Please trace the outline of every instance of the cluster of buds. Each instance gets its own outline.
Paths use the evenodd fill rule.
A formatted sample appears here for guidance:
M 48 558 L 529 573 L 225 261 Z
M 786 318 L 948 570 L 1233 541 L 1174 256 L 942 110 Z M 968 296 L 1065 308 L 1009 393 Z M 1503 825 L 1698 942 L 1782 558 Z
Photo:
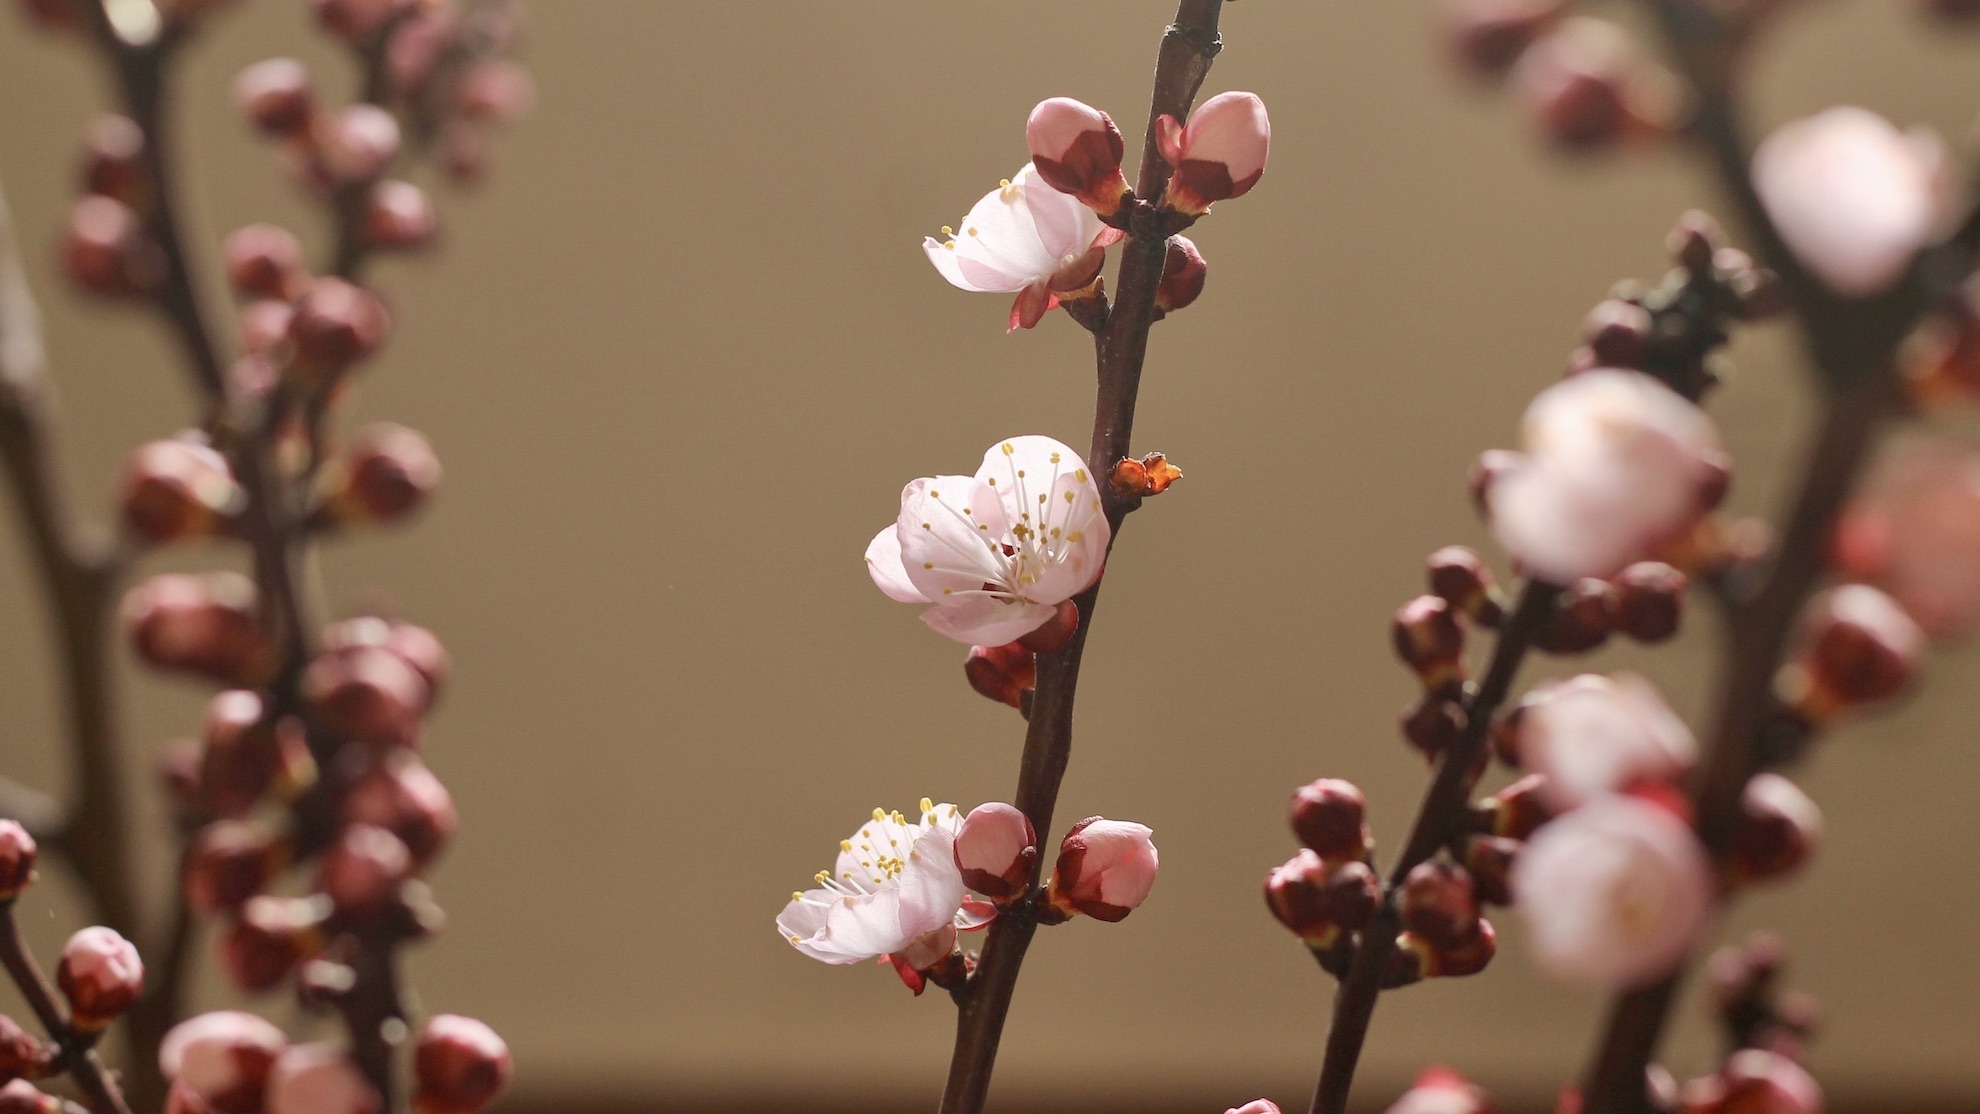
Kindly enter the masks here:
M 291 1043 L 283 1031 L 257 1015 L 236 1011 L 219 1011 L 199 1015 L 177 1025 L 164 1039 L 158 1053 L 161 1070 L 171 1085 L 168 1109 L 186 1114 L 383 1114 L 385 1103 L 345 1051 L 323 1043 Z M 436 1015 L 425 1023 L 414 1042 L 415 1108 L 421 1114 L 480 1114 L 502 1093 L 512 1074 L 512 1060 L 503 1040 L 482 1022 L 454 1015 Z
M 87 132 L 80 185 L 82 194 L 71 209 L 62 247 L 63 262 L 70 278 L 84 293 L 111 298 L 140 298 L 152 294 L 166 278 L 166 260 L 148 222 L 154 195 L 147 163 L 147 137 L 131 119 L 113 115 L 100 118 Z
M 1596 151 L 1666 137 L 1677 122 L 1680 104 L 1675 79 L 1664 69 L 1644 57 L 1621 28 L 1605 21 L 1566 15 L 1572 5 L 1561 0 L 1451 0 L 1446 6 L 1446 32 L 1454 62 L 1468 74 L 1488 81 L 1508 81 L 1541 133 L 1552 142 L 1570 151 Z
M 1366 926 L 1380 902 L 1381 885 L 1372 867 L 1372 838 L 1365 821 L 1365 797 L 1355 785 L 1338 779 L 1321 779 L 1300 788 L 1293 797 L 1288 818 L 1303 850 L 1266 875 L 1264 897 L 1275 917 L 1327 963 L 1344 962 L 1352 946 L 1352 935 Z

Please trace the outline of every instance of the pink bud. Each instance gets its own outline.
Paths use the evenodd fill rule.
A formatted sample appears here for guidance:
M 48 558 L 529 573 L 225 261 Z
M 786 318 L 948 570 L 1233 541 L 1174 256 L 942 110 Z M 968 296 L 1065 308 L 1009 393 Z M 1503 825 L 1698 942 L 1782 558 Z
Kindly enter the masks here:
M 152 291 L 163 277 L 163 257 L 138 214 L 124 202 L 101 195 L 89 195 L 78 200 L 71 211 L 63 247 L 63 258 L 70 277 L 84 293 L 109 297 L 132 297 Z
M 1387 1110 L 1386 1114 L 1491 1114 L 1493 1107 L 1483 1091 L 1469 1083 L 1462 1075 L 1445 1068 L 1431 1068 L 1422 1073 L 1408 1092 Z
M 91 124 L 85 138 L 83 174 L 83 192 L 111 197 L 134 207 L 142 207 L 147 197 L 147 179 L 143 164 L 145 141 L 142 130 L 128 117 L 112 114 L 101 117 Z
M 1241 1107 L 1227 1109 L 1226 1114 L 1282 1114 L 1281 1109 L 1277 1104 L 1265 1099 L 1258 1099 L 1248 1103 Z
M 413 753 L 401 751 L 388 755 L 354 784 L 342 803 L 346 823 L 374 825 L 396 834 L 411 852 L 415 866 L 422 867 L 431 861 L 452 835 L 458 820 L 451 796 L 437 777 Z
M 326 510 L 338 523 L 386 523 L 402 520 L 417 511 L 430 497 L 441 479 L 441 464 L 425 437 L 414 430 L 392 423 L 375 423 L 357 432 L 350 449 L 326 479 Z
M 387 908 L 413 870 L 412 856 L 402 840 L 385 829 L 366 824 L 351 824 L 325 856 L 318 877 L 318 887 L 330 897 L 340 914 L 359 917 L 375 915 Z
M 57 972 L 57 983 L 70 1002 L 73 1026 L 86 1033 L 100 1030 L 135 1004 L 142 990 L 144 969 L 136 948 L 113 929 L 96 925 L 74 933 L 62 952 Z
M 432 204 L 425 191 L 409 182 L 393 179 L 376 182 L 367 197 L 364 224 L 366 240 L 381 248 L 403 250 L 416 249 L 431 244 L 438 230 L 437 218 Z
M 1110 820 L 1095 816 L 1078 822 L 1066 833 L 1050 886 L 1050 900 L 1066 913 L 1083 913 L 1108 922 L 1121 921 L 1147 897 L 1158 871 L 1158 853 L 1151 840 L 1152 829 L 1136 823 Z
M 410 746 L 417 742 L 421 718 L 430 703 L 430 686 L 408 660 L 382 646 L 352 646 L 324 652 L 307 668 L 303 680 L 305 702 L 315 722 L 333 733 L 381 747 Z
M 301 64 L 294 59 L 276 58 L 255 64 L 242 71 L 233 84 L 234 96 L 242 111 L 257 128 L 270 135 L 293 135 L 306 127 L 314 112 L 314 95 L 306 72 Z
M 1691 829 L 1667 809 L 1631 797 L 1609 796 L 1593 800 L 1539 829 L 1513 866 L 1512 889 L 1528 928 L 1529 950 L 1538 966 L 1555 977 L 1614 989 L 1639 986 L 1664 976 L 1681 962 L 1710 918 L 1715 898 L 1710 862 Z
M 32 1037 L 10 1018 L 0 1014 L 0 1078 L 10 1081 L 27 1078 L 39 1078 L 45 1075 L 53 1060 L 55 1049 Z
M 183 889 L 188 906 L 201 915 L 211 916 L 223 910 L 236 909 L 263 890 L 279 867 L 282 858 L 276 841 L 265 829 L 241 820 L 223 820 L 203 827 L 187 852 L 183 874 Z
M 954 853 L 964 884 L 995 901 L 1003 902 L 1022 896 L 1029 888 L 1032 868 L 1038 855 L 1036 834 L 1027 816 L 1012 805 L 994 802 L 979 805 L 966 816 L 955 841 Z
M 295 347 L 295 372 L 310 378 L 333 375 L 373 356 L 389 335 L 391 320 L 380 299 L 363 288 L 337 278 L 324 278 L 315 283 L 297 303 L 289 335 Z
M 223 939 L 221 950 L 222 965 L 238 985 L 249 991 L 267 990 L 279 982 L 306 956 L 322 949 L 320 929 L 331 909 L 326 898 L 282 898 L 263 895 L 250 900 L 242 906 L 238 920 Z
M 39 847 L 31 834 L 16 820 L 0 820 L 0 901 L 12 900 L 34 880 Z
M 1121 132 L 1106 113 L 1071 98 L 1055 97 L 1038 103 L 1028 119 L 1026 133 L 1036 172 L 1045 182 L 1061 192 L 1072 195 L 1105 217 L 1118 211 L 1129 189 L 1121 170 L 1124 142 Z
M 300 243 L 293 234 L 277 226 L 266 224 L 244 226 L 229 235 L 223 245 L 223 259 L 229 283 L 237 293 L 247 297 L 285 301 L 292 300 L 301 293 L 308 278 Z
M 1734 1054 L 1728 1061 L 1721 1074 L 1727 1090 L 1716 1114 L 1821 1114 L 1824 1104 L 1822 1089 L 1802 1066 L 1786 1056 L 1760 1049 L 1747 1049 Z
M 1165 198 L 1166 206 L 1194 217 L 1207 213 L 1214 202 L 1243 195 L 1258 182 L 1268 159 L 1271 126 L 1262 100 L 1249 92 L 1226 92 L 1206 100 L 1179 129 L 1173 117 L 1164 117 L 1161 126 L 1163 156 L 1174 169 Z
M 180 1023 L 168 1032 L 159 1047 L 159 1064 L 164 1077 L 198 1098 L 205 1105 L 220 1114 L 256 1114 L 261 1109 L 265 1087 L 274 1062 L 287 1046 L 287 1038 L 279 1028 L 259 1016 L 240 1011 L 229 1010 L 204 1013 Z
M 414 1104 L 419 1114 L 477 1114 L 495 1101 L 507 1086 L 514 1071 L 509 1051 L 501 1037 L 479 1020 L 444 1013 L 430 1018 L 418 1036 L 414 1054 L 414 1068 L 417 1080 Z
M 292 1045 L 277 1058 L 269 1075 L 266 1099 L 266 1114 L 377 1114 L 383 1106 L 379 1096 L 342 1050 L 329 1044 Z
M 181 439 L 148 442 L 134 451 L 126 464 L 121 503 L 123 522 L 133 533 L 158 545 L 182 538 L 208 535 L 239 511 L 246 499 L 225 458 L 208 445 Z
M 1772 880 L 1792 874 L 1812 855 L 1822 829 L 1820 808 L 1794 783 L 1776 773 L 1764 772 L 1751 778 L 1743 792 L 1740 816 L 1735 826 L 1728 866 L 1740 880 L 1750 882 Z
M 1784 669 L 1776 684 L 1784 699 L 1811 723 L 1825 723 L 1847 710 L 1892 699 L 1903 693 L 1916 677 L 1925 642 L 1924 632 L 1887 594 L 1866 585 L 1844 585 L 1821 594 L 1809 603 L 1803 622 L 1802 649 L 1796 661 Z
M 1837 567 L 1842 576 L 1883 587 L 1934 638 L 1958 637 L 1980 625 L 1980 454 L 1954 439 L 1916 435 L 1895 439 L 1839 523 L 1834 548 Z M 1980 327 L 1970 328 L 1973 366 L 1980 370 Z M 1980 283 L 1975 283 L 1968 296 L 1980 296 Z
M 343 109 L 322 133 L 319 152 L 324 169 L 337 184 L 345 184 L 368 181 L 380 176 L 397 156 L 401 146 L 401 134 L 396 118 L 389 112 L 374 105 L 359 103 Z
M 1341 929 L 1358 930 L 1368 922 L 1380 900 L 1380 883 L 1366 863 L 1357 860 L 1331 865 L 1310 849 L 1305 849 L 1267 875 L 1265 886 L 1266 902 L 1276 918 L 1309 945 L 1320 949 L 1334 945 Z
M 197 673 L 222 682 L 258 680 L 271 663 L 273 650 L 256 625 L 253 584 L 246 577 L 228 571 L 202 574 L 160 574 L 133 588 L 126 596 L 122 608 L 140 658 L 159 668 Z

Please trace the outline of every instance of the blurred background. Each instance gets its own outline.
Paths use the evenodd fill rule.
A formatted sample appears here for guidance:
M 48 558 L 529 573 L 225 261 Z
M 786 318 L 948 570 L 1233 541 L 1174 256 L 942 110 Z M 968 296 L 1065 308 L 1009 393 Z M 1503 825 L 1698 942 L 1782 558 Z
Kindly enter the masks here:
M 771 927 L 774 914 L 872 808 L 1009 798 L 1023 724 L 963 684 L 961 651 L 870 586 L 859 555 L 911 477 L 971 468 L 995 438 L 1037 431 L 1083 446 L 1091 419 L 1090 345 L 1064 315 L 1007 337 L 1005 299 L 952 290 L 923 260 L 918 242 L 1024 163 L 1024 115 L 1042 97 L 1070 94 L 1110 110 L 1138 138 L 1164 3 L 732 4 L 535 0 L 526 56 L 542 90 L 537 113 L 500 142 L 494 176 L 470 196 L 439 190 L 447 242 L 434 258 L 379 268 L 400 329 L 351 399 L 353 420 L 392 418 L 428 433 L 449 471 L 440 501 L 412 530 L 333 543 L 322 564 L 331 613 L 387 602 L 445 638 L 458 668 L 426 753 L 459 802 L 464 827 L 434 879 L 451 929 L 414 955 L 420 1004 L 485 1018 L 511 1041 L 520 1077 L 508 1109 L 928 1109 L 947 1064 L 954 1009 L 940 993 L 913 1000 L 885 967 L 830 968 L 799 957 Z M 1445 65 L 1428 3 L 1250 3 L 1226 9 L 1224 50 L 1204 91 L 1256 90 L 1270 105 L 1276 142 L 1264 182 L 1191 231 L 1211 266 L 1204 298 L 1155 330 L 1142 396 L 1138 450 L 1164 449 L 1189 477 L 1125 529 L 1092 640 L 1062 821 L 1099 812 L 1152 825 L 1165 867 L 1150 903 L 1119 926 L 1074 922 L 1033 949 L 1003 1046 L 997 1109 L 1217 1109 L 1263 1094 L 1305 1108 L 1333 988 L 1259 900 L 1262 875 L 1295 849 L 1282 808 L 1295 785 L 1326 774 L 1362 784 L 1385 855 L 1409 822 L 1425 772 L 1393 727 L 1415 684 L 1388 656 L 1387 622 L 1438 545 L 1483 542 L 1463 481 L 1479 450 L 1510 444 L 1524 402 L 1558 374 L 1583 314 L 1618 279 L 1662 274 L 1664 234 L 1682 210 L 1719 201 L 1701 168 L 1670 150 L 1583 162 L 1548 154 L 1510 101 L 1472 89 Z M 1812 1060 L 1840 1109 L 1980 1108 L 1976 715 L 1980 661 L 1952 652 L 1902 711 L 1832 736 L 1799 773 L 1829 819 L 1828 844 L 1800 883 L 1744 901 L 1721 931 L 1780 926 L 1828 1018 Z M 0 167 L 47 315 L 71 489 L 104 520 L 123 453 L 194 420 L 182 369 L 151 318 L 83 304 L 52 277 L 83 127 L 108 101 L 92 58 L 0 12 Z M 1378 1110 L 1426 1063 L 1449 1063 L 1517 1103 L 1541 1104 L 1581 1067 L 1602 1003 L 1535 978 L 1509 918 L 1491 971 L 1386 997 L 1359 1087 Z M 1845 100 L 1939 130 L 1967 151 L 1980 44 L 1937 31 L 1896 0 L 1830 0 L 1788 18 L 1753 70 L 1752 108 L 1768 124 Z M 182 74 L 186 165 L 206 262 L 228 229 L 270 219 L 323 246 L 323 228 L 233 112 L 227 86 L 243 65 L 279 53 L 305 58 L 324 87 L 346 92 L 349 70 L 297 0 L 252 0 L 219 17 Z M 1743 334 L 1714 409 L 1740 462 L 1734 506 L 1771 512 L 1808 411 L 1791 337 L 1777 325 Z M 0 539 L 0 761 L 10 776 L 57 791 L 64 775 L 44 622 L 18 536 Z M 129 762 L 148 765 L 159 740 L 196 731 L 204 691 L 142 674 L 127 661 Z M 1644 669 L 1695 713 L 1713 662 L 1713 621 L 1702 607 L 1674 649 L 1604 652 L 1591 667 Z M 1705 1069 L 1714 1041 L 1705 1009 L 1690 1000 L 1667 1059 L 1680 1076 Z M 81 914 L 58 899 L 37 927 L 52 949 Z M 163 813 L 147 782 L 143 810 L 165 878 Z M 155 566 L 237 561 L 219 551 L 172 555 Z M 1529 679 L 1578 671 L 1581 662 L 1539 660 Z

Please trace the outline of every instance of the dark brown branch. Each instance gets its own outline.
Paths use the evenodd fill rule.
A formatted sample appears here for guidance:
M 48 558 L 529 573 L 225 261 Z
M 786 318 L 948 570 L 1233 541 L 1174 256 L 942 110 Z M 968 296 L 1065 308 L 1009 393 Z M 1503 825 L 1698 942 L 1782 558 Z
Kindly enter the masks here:
M 1416 814 L 1402 854 L 1391 869 L 1381 907 L 1361 936 L 1352 963 L 1336 994 L 1321 1072 L 1310 1109 L 1315 1114 L 1339 1114 L 1346 1109 L 1353 1077 L 1387 970 L 1395 955 L 1400 922 L 1394 896 L 1410 872 L 1447 844 L 1467 809 L 1474 773 L 1484 752 L 1492 720 L 1505 701 L 1532 641 L 1553 610 L 1560 588 L 1537 580 L 1528 582 L 1502 628 L 1484 678 L 1465 702 L 1465 727 L 1460 739 L 1441 756 L 1435 773 Z
M 1094 428 L 1088 463 L 1099 485 L 1115 540 L 1132 504 L 1119 501 L 1104 479 L 1114 463 L 1127 456 L 1146 347 L 1167 241 L 1132 238 L 1125 242 L 1112 314 L 1095 339 L 1098 382 Z M 976 972 L 957 996 L 958 1030 L 950 1072 L 940 1108 L 943 1114 L 980 1114 L 985 1101 L 1001 1035 L 1024 956 L 1037 926 L 1029 916 L 1002 916 L 989 930 Z M 1037 685 L 1014 804 L 1029 817 L 1041 839 L 1048 838 L 1060 784 L 1070 757 L 1074 703 L 1084 645 L 1092 624 L 1099 590 L 1098 583 L 1076 598 L 1082 621 L 1071 642 L 1058 653 L 1039 656 Z M 1155 77 L 1136 195 L 1159 204 L 1168 173 L 1156 146 L 1154 120 L 1163 114 L 1186 117 L 1220 44 L 1217 27 L 1223 0 L 1181 0 L 1174 23 L 1163 34 Z M 1046 856 L 1032 868 L 1035 889 Z
M 93 1114 L 132 1114 L 117 1083 L 93 1050 L 93 1038 L 75 1032 L 70 1025 L 68 1015 L 56 996 L 56 992 L 26 946 L 14 914 L 14 901 L 0 902 L 0 968 L 4 968 L 51 1039 L 60 1046 L 57 1062 L 69 1073 L 89 1101 Z

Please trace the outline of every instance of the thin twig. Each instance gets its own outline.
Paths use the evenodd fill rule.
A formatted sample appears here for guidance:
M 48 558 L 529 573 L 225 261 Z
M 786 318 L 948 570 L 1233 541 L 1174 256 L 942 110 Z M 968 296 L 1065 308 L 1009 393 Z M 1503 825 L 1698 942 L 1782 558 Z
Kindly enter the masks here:
M 1114 540 L 1131 505 L 1117 498 L 1104 479 L 1114 463 L 1127 456 L 1149 330 L 1166 251 L 1166 241 L 1126 240 L 1112 314 L 1095 339 L 1098 385 L 1093 436 L 1088 464 L 1099 484 Z M 940 1109 L 945 1114 L 980 1114 L 986 1097 L 1002 1031 L 1024 957 L 1037 923 L 1023 914 L 1001 917 L 989 930 L 977 968 L 966 987 L 955 994 L 959 1006 L 956 1043 Z M 1082 622 L 1066 648 L 1037 658 L 1037 681 L 1015 800 L 1042 838 L 1049 832 L 1060 785 L 1070 756 L 1074 703 L 1084 645 L 1094 618 L 1099 587 L 1097 583 L 1075 598 Z M 1166 30 L 1160 48 L 1136 193 L 1143 200 L 1158 204 L 1166 185 L 1166 171 L 1157 146 L 1154 122 L 1160 115 L 1186 117 L 1220 44 L 1217 27 L 1223 0 L 1181 0 L 1174 23 Z M 1033 868 L 1032 886 L 1036 889 L 1045 856 Z
M 1459 740 L 1444 752 L 1415 817 L 1402 854 L 1390 871 L 1382 904 L 1362 934 L 1354 958 L 1337 992 L 1320 1076 L 1311 1106 L 1312 1114 L 1339 1114 L 1346 1109 L 1356 1067 L 1388 967 L 1395 954 L 1400 924 L 1395 895 L 1411 871 L 1447 844 L 1465 812 L 1474 775 L 1487 741 L 1494 716 L 1505 701 L 1532 641 L 1553 611 L 1560 587 L 1533 579 L 1527 583 L 1502 627 L 1484 678 L 1465 702 L 1465 728 Z

